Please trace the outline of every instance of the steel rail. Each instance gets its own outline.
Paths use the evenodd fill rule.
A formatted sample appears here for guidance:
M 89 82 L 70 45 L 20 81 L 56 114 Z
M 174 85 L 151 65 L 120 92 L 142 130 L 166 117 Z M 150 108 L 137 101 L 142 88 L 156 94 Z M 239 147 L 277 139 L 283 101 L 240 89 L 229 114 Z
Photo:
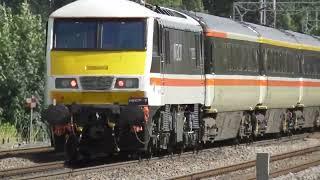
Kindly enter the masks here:
M 39 147 L 27 148 L 15 149 L 0 151 L 0 157 L 11 155 L 18 155 L 23 154 L 34 153 L 49 152 L 54 150 L 54 148 L 49 146 L 44 146 L 46 147 Z
M 280 176 L 289 174 L 290 172 L 293 173 L 299 172 L 309 168 L 312 167 L 320 165 L 320 159 L 316 160 L 313 161 L 309 162 L 308 162 L 301 164 L 297 165 L 284 169 L 279 170 L 274 172 L 271 172 L 270 176 L 273 177 L 278 177 Z
M 250 168 L 255 167 L 256 163 L 256 160 L 251 160 L 253 161 L 249 161 L 232 165 L 224 167 L 213 169 L 208 170 L 200 172 L 192 173 L 181 176 L 174 177 L 168 179 L 183 180 L 189 180 L 205 178 L 212 177 L 229 173 Z M 293 157 L 300 156 L 312 153 L 313 152 L 320 151 L 320 146 L 314 146 L 316 147 L 312 147 L 300 150 L 290 152 L 282 154 L 271 156 L 271 162 L 273 162 Z
M 18 168 L 8 169 L 0 171 L 0 178 L 6 178 L 8 177 L 21 175 L 31 173 L 35 173 L 43 171 L 52 170 L 59 168 L 64 168 L 65 166 L 64 161 L 56 161 L 58 162 L 54 162 L 39 164 L 40 165 L 31 166 L 20 168 Z
M 317 166 L 320 165 L 320 159 L 319 159 L 311 161 L 302 163 L 301 164 L 293 165 L 289 167 L 274 171 L 272 171 L 269 175 L 270 178 L 273 178 L 289 174 L 290 173 L 296 173 L 302 171 L 311 167 Z M 243 177 L 243 179 L 251 180 L 255 180 L 257 179 L 255 174 L 251 174 Z

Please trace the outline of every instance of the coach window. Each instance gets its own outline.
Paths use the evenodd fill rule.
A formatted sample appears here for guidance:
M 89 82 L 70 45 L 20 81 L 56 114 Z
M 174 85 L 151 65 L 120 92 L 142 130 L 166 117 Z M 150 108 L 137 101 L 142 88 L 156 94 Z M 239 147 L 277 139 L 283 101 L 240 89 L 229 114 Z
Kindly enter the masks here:
M 304 56 L 296 54 L 295 57 L 296 58 L 295 60 L 294 67 L 296 73 L 297 71 L 300 75 L 304 74 L 303 65 L 303 60 L 304 62 L 303 57 Z
M 279 57 L 279 53 L 273 49 L 272 50 L 273 57 L 272 60 L 272 65 L 274 69 L 274 73 L 278 73 L 280 70 L 280 64 Z
M 285 69 L 287 69 L 286 66 L 286 60 L 284 54 L 285 53 L 281 50 L 280 52 L 279 50 L 279 59 L 281 64 L 280 65 L 280 70 L 281 74 L 285 74 L 287 70 Z
M 268 73 L 274 73 L 274 70 L 275 68 L 273 64 L 273 52 L 272 54 L 271 49 L 265 49 L 265 59 L 264 61 L 265 65 L 267 68 Z
M 245 65 L 241 63 L 241 58 L 240 51 L 241 53 L 240 47 L 242 47 L 238 44 L 233 44 L 232 49 L 232 61 L 233 71 L 237 72 L 241 72 L 242 70 L 242 66 Z
M 227 70 L 228 72 L 232 71 L 233 67 L 232 58 L 232 45 L 230 43 L 226 43 L 226 47 L 227 53 L 225 55 L 226 59 L 225 57 L 224 63 L 226 64 Z
M 259 65 L 258 60 L 259 56 L 258 53 L 258 49 L 255 47 L 253 47 L 252 49 L 253 53 L 252 51 L 253 55 L 253 70 L 252 68 L 253 72 L 258 72 Z
M 297 59 L 295 54 L 291 51 L 290 53 L 289 51 L 288 61 L 290 69 L 291 74 L 295 74 L 295 72 L 298 72 L 299 65 L 298 63 L 298 59 Z
M 311 70 L 311 66 L 310 66 L 309 62 L 306 62 L 305 60 L 304 64 L 305 62 L 304 66 L 304 70 L 306 75 L 311 75 L 312 74 Z
M 266 49 L 264 49 L 262 53 L 263 53 L 263 61 L 262 68 L 263 66 L 262 70 L 263 69 L 267 72 L 264 72 L 265 74 L 270 72 L 270 63 L 267 61 L 268 57 L 268 50 Z
M 291 65 L 293 60 L 294 59 L 290 60 L 291 59 L 291 55 L 289 51 L 285 51 L 285 63 L 287 64 L 285 64 L 287 71 L 288 74 L 292 74 L 292 66 Z
M 230 58 L 228 58 L 229 64 L 228 72 L 229 70 L 229 72 L 233 72 L 237 71 L 237 67 L 235 66 L 236 62 L 235 56 L 236 52 L 236 44 L 230 44 L 229 50 L 229 54 Z
M 313 61 L 316 63 L 312 66 L 313 68 L 313 75 L 317 75 L 318 74 L 317 70 L 318 66 L 319 63 L 317 61 Z
M 282 64 L 281 66 L 282 63 L 281 56 L 280 52 L 276 51 L 275 50 L 275 55 L 274 62 L 276 69 L 276 71 L 274 72 L 279 73 L 283 70 L 281 70 L 282 66 L 281 68 Z
M 227 72 L 227 48 L 226 44 L 223 40 L 217 39 L 215 40 L 214 41 L 214 47 L 215 51 L 214 56 L 215 62 L 214 60 L 215 66 L 215 73 L 220 73 L 222 74 Z

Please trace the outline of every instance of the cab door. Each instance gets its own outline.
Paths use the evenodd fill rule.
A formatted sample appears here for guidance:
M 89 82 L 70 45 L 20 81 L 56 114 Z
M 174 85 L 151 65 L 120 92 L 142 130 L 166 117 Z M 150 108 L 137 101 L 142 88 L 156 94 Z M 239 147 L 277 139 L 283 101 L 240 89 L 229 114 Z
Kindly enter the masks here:
M 166 64 L 166 51 L 168 51 L 166 48 L 167 40 L 168 32 L 164 27 L 164 26 L 159 23 L 159 35 L 160 41 L 159 39 L 160 45 L 160 68 L 161 86 L 161 99 L 162 105 L 164 105 L 166 101 L 165 98 L 165 93 L 166 89 L 165 84 Z

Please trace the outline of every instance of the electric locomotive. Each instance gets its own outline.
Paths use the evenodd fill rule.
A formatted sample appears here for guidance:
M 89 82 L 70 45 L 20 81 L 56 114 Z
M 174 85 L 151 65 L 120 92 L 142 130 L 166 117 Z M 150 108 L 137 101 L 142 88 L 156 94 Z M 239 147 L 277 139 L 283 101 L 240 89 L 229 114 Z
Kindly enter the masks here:
M 43 116 L 50 125 L 52 132 L 52 143 L 57 151 L 64 150 L 69 160 L 75 160 L 82 156 L 89 156 L 101 153 L 111 154 L 117 152 L 149 152 L 170 151 L 187 148 L 196 148 L 205 143 L 228 139 L 257 137 L 269 133 L 291 132 L 299 129 L 316 127 L 320 125 L 319 111 L 320 63 L 320 41 L 315 37 L 288 31 L 279 30 L 243 22 L 238 22 L 202 13 L 188 12 L 124 0 L 78 0 L 57 10 L 51 14 L 48 22 L 47 45 L 47 65 L 46 102 L 48 107 Z

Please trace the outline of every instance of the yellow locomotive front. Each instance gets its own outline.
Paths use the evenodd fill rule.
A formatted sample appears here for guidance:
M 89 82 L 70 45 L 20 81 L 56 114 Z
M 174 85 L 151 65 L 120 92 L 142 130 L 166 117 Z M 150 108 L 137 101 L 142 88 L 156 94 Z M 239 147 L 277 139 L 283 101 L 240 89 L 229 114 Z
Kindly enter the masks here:
M 124 149 L 129 150 L 133 149 L 138 150 L 146 146 L 141 142 L 145 137 L 144 128 L 149 116 L 148 99 L 146 91 L 148 87 L 150 67 L 148 60 L 152 55 L 152 46 L 147 39 L 152 40 L 153 17 L 151 11 L 136 3 L 124 0 L 114 1 L 104 0 L 79 0 L 56 11 L 51 15 L 48 22 L 47 45 L 47 73 L 46 96 L 48 108 L 45 113 L 44 117 L 50 124 L 53 136 L 53 144 L 57 150 L 64 150 L 69 160 L 74 160 L 78 158 L 79 154 L 91 156 L 100 152 L 109 153 L 116 152 Z
M 119 18 L 115 19 L 54 19 L 54 25 L 53 48 L 50 54 L 50 75 L 55 84 L 49 95 L 57 103 L 70 104 L 74 103 L 79 104 L 127 104 L 129 97 L 144 97 L 143 88 L 143 80 L 146 67 L 146 19 L 132 19 Z

